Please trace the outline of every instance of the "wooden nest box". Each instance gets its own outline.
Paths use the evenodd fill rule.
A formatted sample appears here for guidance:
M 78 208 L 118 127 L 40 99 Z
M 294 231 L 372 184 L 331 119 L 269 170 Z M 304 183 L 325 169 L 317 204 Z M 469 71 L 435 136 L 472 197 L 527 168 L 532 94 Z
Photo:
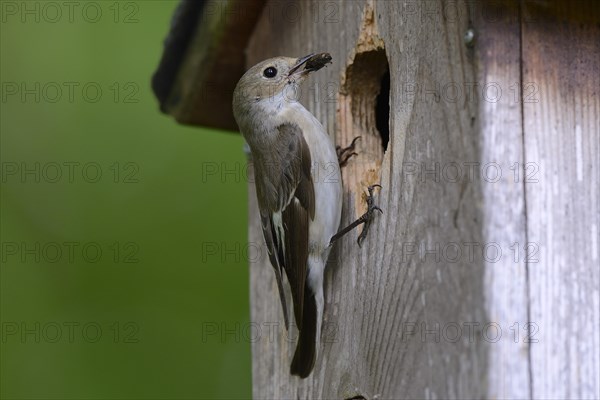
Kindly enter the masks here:
M 251 320 L 259 335 L 252 340 L 254 397 L 259 398 L 520 398 L 599 398 L 600 190 L 600 2 L 534 0 L 512 1 L 278 1 L 182 1 L 153 84 L 163 111 L 182 123 L 236 131 L 231 109 L 232 89 L 247 67 L 269 57 L 282 55 L 296 57 L 315 52 L 331 52 L 333 64 L 313 75 L 304 85 L 300 100 L 321 121 L 337 144 L 344 145 L 361 135 L 357 155 L 344 169 L 344 225 L 362 213 L 365 206 L 362 192 L 368 184 L 381 183 L 383 188 L 377 199 L 385 214 L 375 221 L 361 249 L 352 233 L 337 244 L 327 269 L 321 352 L 313 374 L 305 381 L 288 375 L 295 342 L 285 331 L 272 270 L 265 251 L 250 261 Z M 252 180 L 249 181 L 249 240 L 264 248 Z

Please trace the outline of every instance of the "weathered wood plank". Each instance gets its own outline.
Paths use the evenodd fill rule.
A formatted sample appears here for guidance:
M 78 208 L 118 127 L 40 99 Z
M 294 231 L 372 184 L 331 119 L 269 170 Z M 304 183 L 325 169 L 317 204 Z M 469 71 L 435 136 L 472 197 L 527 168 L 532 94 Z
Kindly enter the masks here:
M 451 12 L 448 2 L 334 2 L 302 4 L 274 1 L 269 3 L 248 48 L 248 64 L 279 54 L 296 56 L 315 51 L 331 51 L 335 64 L 315 76 L 301 98 L 341 145 L 361 134 L 360 153 L 343 172 L 345 188 L 345 223 L 360 215 L 364 206 L 359 190 L 378 180 L 385 186 L 378 200 L 387 213 L 374 226 L 363 250 L 356 247 L 352 234 L 338 245 L 327 272 L 325 323 L 322 352 L 313 375 L 304 382 L 289 376 L 288 369 L 295 342 L 286 338 L 281 324 L 276 336 L 269 335 L 266 328 L 282 321 L 274 281 L 265 254 L 251 265 L 252 321 L 263 325 L 263 335 L 253 345 L 254 396 L 258 398 L 349 398 L 353 396 L 407 398 L 599 398 L 599 346 L 599 277 L 598 266 L 600 102 L 598 98 L 600 70 L 598 5 L 582 2 L 570 8 L 563 2 L 527 2 L 461 3 Z M 373 87 L 381 77 L 381 51 L 385 47 L 391 76 L 390 109 L 390 143 L 383 153 L 372 113 Z M 250 240 L 262 244 L 252 186 Z M 466 49 L 461 39 L 472 22 L 475 29 L 475 49 Z M 469 245 L 479 250 L 486 246 L 493 252 L 468 256 Z M 457 165 L 463 173 L 458 181 L 449 177 Z M 294 19 L 277 18 L 295 8 Z M 451 257 L 448 249 L 463 251 L 457 260 Z M 264 46 L 275 34 L 282 38 Z M 457 342 L 454 334 L 456 325 L 461 330 Z
M 489 363 L 487 397 L 493 399 L 524 399 L 530 397 L 529 354 L 525 328 L 529 322 L 528 309 L 527 272 L 525 263 L 526 231 L 523 134 L 521 100 L 518 96 L 521 78 L 520 14 L 518 2 L 507 1 L 503 2 L 475 2 L 473 11 L 478 69 L 477 80 L 473 86 L 477 94 L 472 101 L 478 101 L 479 107 L 475 122 L 480 130 L 479 144 L 481 155 L 480 163 L 482 199 L 482 242 L 502 252 L 500 257 L 494 257 L 492 251 L 485 259 L 485 298 L 486 310 L 490 323 L 497 324 L 502 334 L 498 341 L 486 343 Z
M 527 223 L 527 240 L 539 246 L 539 251 L 530 251 L 528 264 L 530 288 L 531 321 L 536 324 L 532 337 L 538 341 L 531 344 L 532 389 L 534 398 L 600 399 L 599 311 L 600 307 L 600 258 L 598 252 L 600 217 L 600 194 L 598 190 L 600 158 L 600 3 L 593 1 L 561 2 L 540 2 L 526 1 L 523 16 L 523 97 L 526 161 L 536 166 L 529 170 L 530 180 L 526 183 Z
M 356 235 L 350 235 L 340 243 L 326 273 L 326 301 L 322 351 L 313 374 L 306 381 L 289 376 L 289 366 L 295 343 L 286 339 L 282 323 L 275 338 L 264 333 L 253 345 L 253 381 L 255 398 L 348 398 L 359 395 L 369 398 L 485 398 L 488 355 L 480 330 L 489 319 L 484 306 L 485 263 L 479 251 L 467 258 L 465 243 L 482 243 L 482 182 L 464 175 L 456 182 L 450 182 L 441 175 L 441 168 L 449 164 L 480 161 L 478 125 L 471 122 L 478 112 L 477 102 L 457 101 L 439 93 L 444 84 L 453 83 L 463 88 L 476 80 L 473 59 L 462 40 L 468 27 L 469 11 L 463 1 L 457 4 L 462 17 L 451 20 L 444 18 L 440 3 L 427 2 L 427 11 L 420 2 L 319 2 L 303 3 L 272 1 L 267 4 L 248 47 L 248 65 L 275 55 L 297 56 L 316 51 L 331 51 L 335 64 L 315 75 L 301 98 L 339 143 L 345 144 L 358 134 L 365 136 L 358 156 L 345 169 L 345 223 L 359 214 L 362 202 L 359 190 L 377 179 L 385 187 L 378 199 L 386 214 L 376 222 L 362 250 L 356 246 Z M 356 63 L 361 52 L 380 49 L 376 35 L 383 40 L 387 52 L 392 83 L 390 95 L 390 142 L 384 155 L 365 99 L 356 99 L 347 84 L 350 64 Z M 270 266 L 263 251 L 261 259 L 251 263 L 251 320 L 263 327 L 282 320 Z M 262 244 L 252 189 L 250 241 Z M 300 8 L 295 20 L 279 18 L 282 9 Z M 328 84 L 344 97 L 329 98 L 326 89 Z M 418 84 L 418 92 L 411 96 L 407 83 Z M 481 328 L 469 331 L 469 323 L 479 323 Z M 446 252 L 458 249 L 462 252 L 460 256 Z M 361 39 L 360 30 L 370 32 Z M 435 14 L 424 17 L 426 11 Z

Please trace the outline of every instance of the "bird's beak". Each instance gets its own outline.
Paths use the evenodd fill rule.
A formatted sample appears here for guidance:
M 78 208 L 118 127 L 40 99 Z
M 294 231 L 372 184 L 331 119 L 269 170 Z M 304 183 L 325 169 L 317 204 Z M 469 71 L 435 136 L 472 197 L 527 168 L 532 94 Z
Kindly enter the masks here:
M 290 70 L 288 76 L 289 78 L 293 75 L 305 75 L 310 72 L 319 70 L 327 64 L 331 62 L 332 56 L 328 53 L 321 53 L 317 54 L 310 54 L 306 56 L 299 58 L 295 64 Z

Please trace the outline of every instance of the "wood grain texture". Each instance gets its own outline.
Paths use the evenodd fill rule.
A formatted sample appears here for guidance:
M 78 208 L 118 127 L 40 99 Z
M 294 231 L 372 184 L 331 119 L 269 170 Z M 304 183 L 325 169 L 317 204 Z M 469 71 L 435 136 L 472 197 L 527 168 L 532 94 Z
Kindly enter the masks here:
M 480 160 L 478 128 L 471 122 L 477 113 L 477 103 L 450 100 L 439 93 L 444 84 L 463 86 L 476 80 L 473 62 L 463 42 L 469 12 L 464 3 L 458 3 L 462 17 L 451 21 L 444 18 L 440 3 L 426 4 L 434 16 L 425 17 L 419 2 L 408 4 L 415 8 L 407 10 L 403 1 L 302 3 L 274 1 L 267 3 L 248 47 L 248 65 L 276 55 L 298 56 L 318 51 L 330 51 L 334 64 L 314 75 L 302 93 L 302 101 L 326 127 L 338 144 L 345 145 L 357 135 L 367 135 L 359 147 L 359 154 L 344 170 L 345 198 L 344 225 L 360 214 L 361 196 L 366 184 L 378 180 L 384 187 L 378 200 L 386 215 L 375 222 L 362 250 L 356 244 L 356 232 L 337 244 L 326 274 L 323 346 L 313 374 L 304 381 L 288 375 L 295 342 L 285 336 L 272 272 L 265 255 L 251 265 L 251 320 L 262 328 L 278 322 L 277 336 L 264 334 L 252 344 L 254 398 L 350 398 L 357 395 L 373 398 L 477 398 L 486 397 L 487 354 L 480 330 L 486 322 L 484 295 L 484 263 L 479 251 L 468 259 L 463 243 L 482 242 L 481 189 L 479 181 L 463 177 L 457 182 L 444 182 L 440 169 L 449 162 Z M 385 44 L 392 82 L 390 97 L 390 142 L 384 155 L 366 107 L 353 107 L 354 98 L 337 101 L 342 82 L 359 53 L 378 47 L 378 39 L 369 45 L 369 36 L 377 35 Z M 250 241 L 262 244 L 252 185 L 250 185 Z M 295 20 L 280 18 L 282 11 L 298 8 Z M 452 244 L 457 244 L 463 254 L 456 259 Z M 411 96 L 408 84 L 418 85 L 418 92 Z M 422 172 L 435 169 L 438 164 L 440 173 L 427 175 Z M 407 17 L 407 11 L 418 13 L 418 17 Z M 366 38 L 361 36 L 361 30 L 370 30 Z
M 598 187 L 600 180 L 600 3 L 591 1 L 567 2 L 535 2 L 525 1 L 523 13 L 523 83 L 529 87 L 524 96 L 525 161 L 537 165 L 536 182 L 526 182 L 527 221 L 527 240 L 540 246 L 539 252 L 531 257 L 538 261 L 529 263 L 531 321 L 537 325 L 536 342 L 531 344 L 532 392 L 534 398 L 587 399 L 600 399 L 600 344 L 598 328 L 600 324 L 600 258 L 598 252 L 600 217 L 600 195 Z
M 336 243 L 326 274 L 324 327 L 321 352 L 312 376 L 303 381 L 288 374 L 297 334 L 285 332 L 274 277 L 264 250 L 251 261 L 251 320 L 262 332 L 252 344 L 254 398 L 424 398 L 599 398 L 599 236 L 600 72 L 598 6 L 590 2 L 569 9 L 567 2 L 531 1 L 517 2 L 323 1 L 268 1 L 247 48 L 247 65 L 278 55 L 298 56 L 327 50 L 333 57 L 333 64 L 315 74 L 302 90 L 300 100 L 320 120 L 337 143 L 344 146 L 360 134 L 359 153 L 344 169 L 344 226 L 364 210 L 363 190 L 368 183 L 381 182 L 383 189 L 377 200 L 386 213 L 374 223 L 362 249 L 356 245 L 356 232 Z M 386 54 L 391 78 L 390 103 L 390 143 L 384 153 L 374 121 L 373 89 L 385 68 L 380 55 Z M 250 242 L 264 249 L 253 184 L 250 180 Z M 469 28 L 475 28 L 475 47 L 466 47 L 462 38 Z
M 485 271 L 484 285 L 486 310 L 490 323 L 498 324 L 502 334 L 498 341 L 486 341 L 489 365 L 487 397 L 493 399 L 525 399 L 531 396 L 529 353 L 526 329 L 529 323 L 528 306 L 528 288 L 525 249 L 527 245 L 526 229 L 523 134 L 521 100 L 518 95 L 521 77 L 521 32 L 519 6 L 514 2 L 477 2 L 473 11 L 476 36 L 477 81 L 474 86 L 479 107 L 475 122 L 479 131 L 480 163 L 482 199 L 482 242 L 501 251 L 501 256 L 496 258 L 491 251 L 484 259 Z

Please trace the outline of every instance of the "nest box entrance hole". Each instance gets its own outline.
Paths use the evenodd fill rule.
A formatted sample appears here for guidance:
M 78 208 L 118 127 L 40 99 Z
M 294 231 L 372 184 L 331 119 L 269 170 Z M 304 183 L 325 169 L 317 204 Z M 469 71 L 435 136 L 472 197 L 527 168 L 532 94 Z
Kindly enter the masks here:
M 390 72 L 387 58 L 384 48 L 357 53 L 352 63 L 348 66 L 344 91 L 350 99 L 353 130 L 363 138 L 360 144 L 361 151 L 365 151 L 380 163 L 387 148 L 390 138 L 389 122 L 390 118 Z
M 376 128 L 381 137 L 383 150 L 386 151 L 389 142 L 389 138 L 390 130 L 389 132 L 390 102 L 390 76 L 389 67 L 388 67 L 381 80 L 380 91 L 377 97 L 375 112 L 376 116 Z

